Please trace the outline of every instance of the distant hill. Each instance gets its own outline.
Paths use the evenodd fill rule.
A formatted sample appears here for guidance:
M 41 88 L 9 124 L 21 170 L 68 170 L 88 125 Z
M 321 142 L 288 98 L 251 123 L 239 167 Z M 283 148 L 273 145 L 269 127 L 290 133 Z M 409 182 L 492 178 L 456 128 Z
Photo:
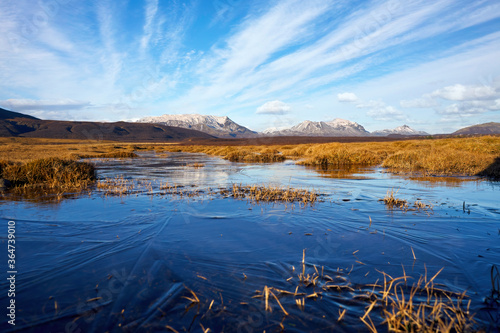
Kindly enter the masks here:
M 258 136 L 257 132 L 252 131 L 249 129 L 236 123 L 226 116 L 214 116 L 210 115 L 188 114 L 173 115 L 165 114 L 166 115 L 159 116 L 145 117 L 139 120 L 140 123 L 153 123 L 190 129 L 201 131 L 220 138 L 249 138 Z
M 23 118 L 34 119 L 38 119 L 38 118 L 20 113 L 16 112 L 10 111 L 0 108 L 0 119 L 6 119 Z
M 402 136 L 409 135 L 427 135 L 429 134 L 423 131 L 418 131 L 413 129 L 407 125 L 402 125 L 404 126 L 400 126 L 393 129 L 386 129 L 372 132 L 371 135 L 381 136 L 396 135 L 404 135 Z
M 457 135 L 465 135 L 480 134 L 484 135 L 489 134 L 500 134 L 500 123 L 494 122 L 488 122 L 490 123 L 485 123 L 471 126 L 463 128 L 452 133 L 452 134 Z
M 186 139 L 212 139 L 214 136 L 198 131 L 187 129 L 156 124 L 119 122 L 109 123 L 70 121 L 64 121 L 42 120 L 19 113 L 1 109 L 0 114 L 0 137 L 22 137 L 87 140 L 133 141 L 137 142 L 158 141 L 162 142 L 175 141 L 182 141 Z

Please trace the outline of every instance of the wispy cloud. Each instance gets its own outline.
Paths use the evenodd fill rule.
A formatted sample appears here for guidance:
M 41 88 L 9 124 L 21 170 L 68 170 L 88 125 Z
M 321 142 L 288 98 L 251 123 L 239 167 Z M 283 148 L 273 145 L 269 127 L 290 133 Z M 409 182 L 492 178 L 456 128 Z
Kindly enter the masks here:
M 154 31 L 154 25 L 153 27 L 154 19 L 158 10 L 158 0 L 149 0 L 146 2 L 145 17 L 145 23 L 143 27 L 144 34 L 141 40 L 141 51 L 144 52 L 147 48 L 151 38 Z
M 471 114 L 491 115 L 497 109 L 498 87 L 491 82 L 484 84 L 478 82 L 484 73 L 500 76 L 499 56 L 500 30 L 500 3 L 494 1 L 420 0 L 405 2 L 398 0 L 373 0 L 354 4 L 350 1 L 320 0 L 305 1 L 291 0 L 251 3 L 236 0 L 218 1 L 214 4 L 194 0 L 185 2 L 149 0 L 135 1 L 120 5 L 110 0 L 96 2 L 71 2 L 70 6 L 62 3 L 35 32 L 23 34 L 27 19 L 44 10 L 40 4 L 0 2 L 0 49 L 13 51 L 0 53 L 0 99 L 50 101 L 69 99 L 73 101 L 89 101 L 98 118 L 127 119 L 143 115 L 194 112 L 236 116 L 249 127 L 257 122 L 254 112 L 279 115 L 283 113 L 296 120 L 332 114 L 333 107 L 340 117 L 348 118 L 354 112 L 359 123 L 365 120 L 373 125 L 388 121 L 436 121 L 443 116 L 450 117 Z M 299 105 L 314 104 L 315 109 L 304 113 Z M 287 100 L 286 107 L 270 104 Z M 352 91 L 363 95 L 364 102 Z

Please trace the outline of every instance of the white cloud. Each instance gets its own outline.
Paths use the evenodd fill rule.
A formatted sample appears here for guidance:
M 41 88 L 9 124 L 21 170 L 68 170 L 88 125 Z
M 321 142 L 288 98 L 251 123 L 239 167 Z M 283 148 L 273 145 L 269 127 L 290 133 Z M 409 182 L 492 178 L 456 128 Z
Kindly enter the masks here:
M 454 85 L 445 87 L 441 89 L 436 90 L 430 94 L 431 97 L 444 99 L 454 101 L 481 100 L 488 100 L 498 98 L 500 97 L 500 89 L 495 89 L 494 87 L 485 85 L 481 86 L 465 86 L 461 84 L 456 84 Z
M 500 110 L 500 91 L 498 81 L 493 80 L 489 84 L 477 85 L 468 85 L 456 84 L 437 89 L 429 94 L 425 94 L 420 98 L 412 100 L 404 100 L 400 101 L 400 106 L 408 108 L 433 108 L 439 114 L 448 116 L 448 118 L 459 117 L 468 117 L 487 112 Z M 453 101 L 457 103 L 447 104 L 446 101 Z
M 282 115 L 288 113 L 291 109 L 291 107 L 287 104 L 281 101 L 277 100 L 273 101 L 270 101 L 257 108 L 257 114 L 267 114 Z
M 358 98 L 354 93 L 346 92 L 345 93 L 341 93 L 337 94 L 338 101 L 341 102 L 355 102 L 359 99 Z
M 437 110 L 438 113 L 446 115 L 471 116 L 478 114 L 483 113 L 490 111 L 496 111 L 500 110 L 500 99 L 493 101 L 468 101 L 456 103 L 447 106 L 441 110 Z
M 71 100 L 72 99 L 52 100 L 43 100 L 21 99 L 8 99 L 6 100 L 0 101 L 0 105 L 4 107 L 13 111 L 46 111 L 69 110 L 80 110 L 91 106 L 90 102 Z

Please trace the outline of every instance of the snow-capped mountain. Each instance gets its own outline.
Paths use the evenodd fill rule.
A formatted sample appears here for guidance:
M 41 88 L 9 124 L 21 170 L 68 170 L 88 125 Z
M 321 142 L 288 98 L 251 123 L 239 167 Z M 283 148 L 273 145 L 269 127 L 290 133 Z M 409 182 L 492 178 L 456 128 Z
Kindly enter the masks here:
M 305 121 L 288 129 L 280 130 L 276 130 L 268 129 L 261 134 L 276 136 L 353 136 L 365 136 L 369 135 L 369 132 L 365 130 L 363 126 L 351 121 L 338 118 L 327 122 L 319 121 L 321 122 Z
M 207 133 L 217 137 L 227 138 L 231 137 L 236 138 L 243 138 L 254 137 L 258 135 L 256 132 L 252 131 L 247 128 L 236 123 L 226 116 L 214 116 L 210 115 L 188 114 L 174 115 L 164 114 L 166 115 L 159 116 L 145 117 L 138 120 L 138 122 L 149 123 L 157 123 L 170 126 L 192 129 Z
M 372 132 L 371 134 L 377 136 L 385 136 L 397 134 L 400 135 L 427 135 L 429 134 L 423 131 L 417 131 L 413 129 L 406 125 L 402 125 L 404 126 L 400 126 L 393 129 L 386 129 Z

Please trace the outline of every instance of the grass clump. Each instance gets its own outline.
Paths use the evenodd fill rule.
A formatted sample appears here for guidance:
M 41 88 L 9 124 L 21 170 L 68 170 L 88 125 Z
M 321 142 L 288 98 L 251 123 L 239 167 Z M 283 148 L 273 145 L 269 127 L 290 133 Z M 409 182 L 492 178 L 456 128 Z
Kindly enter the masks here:
M 65 160 L 58 158 L 44 158 L 25 163 L 2 163 L 1 172 L 1 177 L 8 180 L 16 187 L 24 186 L 25 187 L 42 186 L 50 188 L 80 188 L 88 185 L 93 182 L 96 178 L 95 170 L 93 165 L 89 163 L 69 160 Z
M 290 203 L 297 202 L 305 204 L 314 204 L 318 199 L 318 194 L 314 192 L 303 189 L 284 188 L 269 186 L 265 186 L 251 185 L 245 186 L 234 184 L 230 189 L 221 189 L 221 194 L 227 196 L 240 199 L 248 199 L 254 202 L 281 202 Z
M 393 209 L 393 208 L 406 209 L 408 208 L 408 201 L 406 200 L 396 198 L 393 190 L 389 190 L 391 191 L 387 191 L 387 193 L 386 197 L 384 197 L 383 201 L 388 208 Z M 397 190 L 396 193 L 397 195 Z

